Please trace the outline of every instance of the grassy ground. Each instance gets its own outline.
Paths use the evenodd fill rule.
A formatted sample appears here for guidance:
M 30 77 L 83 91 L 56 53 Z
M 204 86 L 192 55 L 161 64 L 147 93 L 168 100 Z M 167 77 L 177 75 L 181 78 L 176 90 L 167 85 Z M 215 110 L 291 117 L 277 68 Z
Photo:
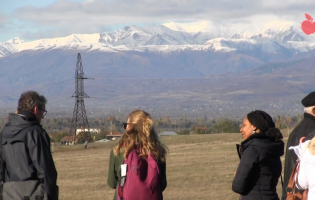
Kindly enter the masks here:
M 236 171 L 239 161 L 236 151 L 235 144 L 242 141 L 240 134 L 214 134 L 210 135 L 167 136 L 161 139 L 169 147 L 169 154 L 167 157 L 167 174 L 168 186 L 163 194 L 165 200 L 176 200 L 218 199 L 233 200 L 238 199 L 238 195 L 231 190 L 231 185 L 233 178 L 233 173 Z M 83 145 L 67 146 L 55 145 L 53 155 L 58 173 L 58 184 L 60 188 L 60 200 L 96 199 L 109 200 L 113 198 L 114 190 L 108 187 L 106 182 L 107 178 L 109 157 L 110 150 L 115 146 L 116 142 L 89 144 L 89 149 L 84 149 Z M 281 185 L 279 182 L 278 187 L 278 193 L 280 195 Z

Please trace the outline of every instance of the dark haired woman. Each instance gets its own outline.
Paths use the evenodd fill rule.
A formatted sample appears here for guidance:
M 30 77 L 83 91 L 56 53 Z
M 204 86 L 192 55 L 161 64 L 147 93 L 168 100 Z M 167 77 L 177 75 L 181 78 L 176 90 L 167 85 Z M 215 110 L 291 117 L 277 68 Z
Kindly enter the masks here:
M 160 175 L 159 185 L 160 191 L 160 200 L 163 199 L 162 193 L 165 189 L 167 185 L 166 176 L 166 161 L 167 147 L 161 143 L 154 129 L 152 120 L 150 114 L 142 110 L 133 110 L 129 115 L 127 123 L 124 123 L 124 127 L 126 131 L 121 138 L 118 143 L 114 150 L 111 151 L 110 158 L 108 177 L 107 182 L 111 188 L 115 189 L 121 178 L 121 165 L 131 152 L 136 148 L 139 153 L 139 158 L 143 159 L 148 158 L 149 154 L 153 154 L 158 164 Z M 117 193 L 115 193 L 114 200 L 117 198 Z M 140 197 L 136 199 L 141 199 Z
M 279 200 L 276 188 L 282 170 L 282 166 L 280 158 L 284 153 L 284 143 L 282 140 L 283 137 L 279 129 L 275 128 L 275 125 L 270 115 L 263 111 L 257 110 L 247 114 L 243 121 L 240 131 L 244 140 L 240 145 L 239 154 L 242 156 L 234 178 L 232 186 L 233 191 L 240 194 L 240 200 Z

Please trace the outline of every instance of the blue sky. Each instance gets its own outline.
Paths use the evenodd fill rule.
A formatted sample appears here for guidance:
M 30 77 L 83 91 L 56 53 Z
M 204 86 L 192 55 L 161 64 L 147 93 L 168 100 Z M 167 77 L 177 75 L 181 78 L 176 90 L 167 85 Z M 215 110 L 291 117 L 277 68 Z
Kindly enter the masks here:
M 305 20 L 304 13 L 307 13 L 314 17 L 315 15 L 315 1 L 311 0 L 302 0 L 298 1 L 294 0 L 279 1 L 269 0 L 223 0 L 219 1 L 215 0 L 57 0 L 0 0 L 0 42 L 4 42 L 15 37 L 28 41 L 45 38 L 64 37 L 76 33 L 85 34 L 105 32 L 110 32 L 128 25 L 143 25 L 160 24 L 169 22 L 186 23 L 193 25 L 193 22 L 200 23 L 205 21 L 234 22 L 251 21 L 251 23 L 262 23 L 262 21 L 279 20 L 284 20 L 293 21 L 300 23 Z

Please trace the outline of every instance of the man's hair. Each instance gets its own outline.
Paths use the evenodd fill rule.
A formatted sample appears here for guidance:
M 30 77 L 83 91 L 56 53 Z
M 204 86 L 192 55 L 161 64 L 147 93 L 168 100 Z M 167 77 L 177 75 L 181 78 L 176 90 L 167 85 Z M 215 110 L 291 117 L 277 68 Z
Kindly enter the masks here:
M 23 93 L 22 93 L 20 97 L 18 102 L 18 106 L 17 110 L 24 110 L 28 111 L 33 112 L 34 108 L 37 106 L 42 109 L 44 109 L 47 102 L 47 100 L 43 95 L 39 95 L 38 92 L 34 91 L 28 91 Z
M 314 115 L 313 110 L 313 109 L 315 106 L 309 106 L 311 107 L 306 107 L 304 108 L 304 112 L 309 114 Z

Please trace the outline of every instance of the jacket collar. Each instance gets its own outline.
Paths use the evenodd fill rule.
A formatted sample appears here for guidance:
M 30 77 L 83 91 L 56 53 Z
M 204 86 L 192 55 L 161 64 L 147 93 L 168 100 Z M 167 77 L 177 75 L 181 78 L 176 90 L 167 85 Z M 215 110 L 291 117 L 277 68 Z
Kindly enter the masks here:
M 315 121 L 315 116 L 312 115 L 308 113 L 304 113 L 304 118 L 309 119 L 313 121 Z
M 32 113 L 32 112 L 24 110 L 18 110 L 18 113 L 16 113 L 24 119 L 28 121 L 37 121 L 35 114 Z
M 275 140 L 272 138 L 267 136 L 267 134 L 266 136 L 264 132 L 260 132 L 262 133 L 256 133 L 250 136 L 245 140 L 242 142 L 241 143 L 241 147 L 244 149 L 250 144 L 252 143 L 254 139 L 262 139 Z
M 269 152 L 276 155 L 281 156 L 284 154 L 284 144 L 282 140 L 275 140 L 275 138 L 267 136 L 264 132 L 260 133 L 257 133 L 252 135 L 242 142 L 240 147 L 239 150 L 239 154 L 241 154 L 242 156 L 243 151 L 249 146 L 251 145 L 258 146 L 261 148 L 265 149 L 265 151 Z
M 242 144 L 247 142 L 248 141 L 249 141 L 256 138 L 265 138 L 269 136 L 266 136 L 264 132 L 259 132 L 261 133 L 256 133 L 251 135 L 245 140 L 242 142 Z

